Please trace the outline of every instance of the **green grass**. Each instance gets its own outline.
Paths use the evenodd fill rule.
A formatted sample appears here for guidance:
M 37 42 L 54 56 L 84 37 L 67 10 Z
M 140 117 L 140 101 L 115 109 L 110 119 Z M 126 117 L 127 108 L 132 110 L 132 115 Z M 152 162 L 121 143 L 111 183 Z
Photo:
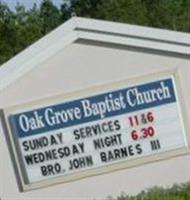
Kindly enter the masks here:
M 120 195 L 120 196 L 116 198 L 108 197 L 107 200 L 190 200 L 190 183 L 186 183 L 188 184 L 174 185 L 172 186 L 174 187 L 168 188 L 155 187 L 147 190 L 148 191 L 143 191 L 137 195 L 135 196 L 130 196 L 124 193 Z

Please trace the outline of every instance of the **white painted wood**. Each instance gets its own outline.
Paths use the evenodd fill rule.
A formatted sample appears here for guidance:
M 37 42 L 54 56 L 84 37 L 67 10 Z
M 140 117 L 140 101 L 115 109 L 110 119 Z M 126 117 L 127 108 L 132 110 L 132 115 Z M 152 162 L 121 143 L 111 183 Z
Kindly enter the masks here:
M 190 45 L 190 34 L 188 33 L 177 32 L 168 30 L 164 30 L 156 28 L 152 28 L 134 25 L 125 24 L 116 22 L 112 22 L 104 21 L 100 20 L 88 19 L 78 17 L 76 18 L 77 28 L 81 29 L 86 30 L 86 32 L 90 31 L 99 32 L 97 31 L 104 33 L 126 37 L 135 37 L 143 39 L 152 40 L 157 40 L 161 42 L 177 43 L 179 44 Z
M 190 34 L 171 31 L 144 27 L 119 23 L 102 21 L 100 20 L 87 19 L 78 17 L 74 17 L 38 41 L 16 56 L 1 66 L 0 71 L 0 91 L 16 80 L 21 77 L 26 73 L 33 69 L 37 65 L 42 62 L 47 58 L 57 53 L 60 49 L 64 48 L 69 44 L 73 42 L 78 39 L 90 40 L 135 47 L 142 47 L 140 48 L 159 50 L 159 51 L 168 52 L 180 54 L 188 56 L 190 55 Z
M 190 80 L 190 62 L 188 54 L 172 53 L 166 49 L 160 52 L 154 51 L 140 51 L 130 50 L 126 44 L 124 48 L 119 48 L 116 42 L 108 42 L 111 46 L 106 46 L 104 41 L 95 45 L 86 39 L 85 43 L 82 42 L 78 43 L 76 41 L 79 37 L 81 31 L 76 23 L 76 18 L 74 18 L 75 24 L 69 22 L 71 27 L 68 32 L 74 35 L 73 42 L 69 43 L 61 48 L 58 43 L 62 37 L 60 30 L 60 38 L 55 41 L 53 39 L 51 44 L 57 45 L 60 47 L 53 47 L 57 50 L 51 53 L 51 57 L 43 59 L 38 63 L 31 67 L 29 71 L 25 68 L 30 60 L 34 60 L 36 54 L 32 54 L 28 49 L 17 56 L 5 64 L 0 69 L 0 82 L 3 86 L 0 85 L 0 108 L 4 108 L 60 94 L 64 94 L 99 85 L 146 75 L 150 73 L 155 73 L 167 70 L 179 70 L 181 76 L 180 80 L 181 85 L 180 89 L 184 94 L 184 108 L 181 112 L 190 116 L 189 101 L 190 103 L 190 90 L 189 86 Z M 188 155 L 150 164 L 93 177 L 58 185 L 53 185 L 49 187 L 28 192 L 20 193 L 17 185 L 15 172 L 12 163 L 1 122 L 0 120 L 0 158 L 3 158 L 3 162 L 0 162 L 0 180 L 0 198 L 10 200 L 14 199 L 19 200 L 31 200 L 35 199 L 58 200 L 66 199 L 71 200 L 90 200 L 95 199 L 100 200 L 105 199 L 109 194 L 115 197 L 124 192 L 130 194 L 135 194 L 154 185 L 168 187 L 175 183 L 180 183 L 190 181 L 190 156 Z M 44 57 L 51 47 L 47 40 L 39 49 L 37 55 L 42 48 Z M 189 47 L 183 44 L 186 39 L 182 42 L 174 42 L 176 46 Z M 185 34 L 172 32 L 178 34 L 176 41 Z M 93 32 L 100 37 L 106 33 Z M 30 47 L 36 49 L 40 41 Z M 190 124 L 188 117 L 185 117 L 186 124 Z M 85 26 L 82 34 L 88 31 Z M 115 33 L 107 34 L 114 37 Z M 151 42 L 157 43 L 157 41 L 150 39 Z M 127 37 L 120 37 L 133 39 L 133 37 Z M 93 30 L 88 33 L 92 35 Z M 91 20 L 87 20 L 89 25 Z M 168 43 L 172 45 L 173 41 Z M 61 29 L 64 29 L 64 24 Z
M 85 40 L 86 39 L 94 41 L 98 41 L 108 43 L 124 45 L 131 47 L 134 47 L 148 49 L 157 50 L 165 52 L 179 53 L 180 54 L 189 55 L 190 57 L 190 46 L 168 43 L 163 43 L 162 41 L 152 40 L 144 40 L 139 38 L 127 37 L 122 37 L 104 34 L 101 34 L 101 37 L 99 34 L 95 33 L 88 32 L 78 31 L 78 37 Z

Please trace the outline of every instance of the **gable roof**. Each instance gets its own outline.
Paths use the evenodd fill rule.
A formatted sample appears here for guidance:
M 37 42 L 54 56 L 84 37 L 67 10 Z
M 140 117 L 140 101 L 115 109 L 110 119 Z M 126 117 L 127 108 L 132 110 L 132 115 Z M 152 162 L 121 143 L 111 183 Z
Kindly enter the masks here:
M 173 53 L 188 56 L 190 56 L 190 34 L 166 30 L 145 27 L 105 21 L 77 17 L 73 17 L 65 23 L 54 30 L 38 41 L 33 44 L 17 55 L 4 64 L 0 68 L 0 91 L 2 90 L 47 59 L 49 57 L 55 54 L 60 50 L 79 39 L 80 39 L 126 46 L 131 47 L 142 48 L 147 49 Z

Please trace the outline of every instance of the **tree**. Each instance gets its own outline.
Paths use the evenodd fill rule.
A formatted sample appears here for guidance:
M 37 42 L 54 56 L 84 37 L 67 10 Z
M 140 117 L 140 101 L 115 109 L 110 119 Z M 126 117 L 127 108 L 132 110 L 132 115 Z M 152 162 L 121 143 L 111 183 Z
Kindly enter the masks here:
M 133 24 L 146 25 L 148 24 L 147 11 L 146 7 L 143 3 L 142 0 L 116 0 L 108 0 L 106 1 L 102 1 L 104 2 L 100 5 L 98 5 L 98 18 L 104 19 L 106 20 L 123 22 Z
M 22 5 L 18 3 L 15 9 L 16 11 L 15 17 L 16 31 L 16 42 L 17 40 L 16 51 L 18 52 L 25 48 L 31 44 L 35 41 L 42 36 L 42 23 L 40 19 L 40 13 L 38 9 L 36 4 L 34 4 L 32 9 L 26 11 L 25 7 Z
M 142 25 L 161 28 L 175 30 L 179 31 L 190 32 L 190 0 L 103 0 L 71 0 L 71 11 L 76 12 L 77 16 L 88 17 L 108 20 L 113 21 Z
M 60 8 L 57 8 L 52 2 L 52 0 L 43 0 L 39 7 L 35 3 L 32 9 L 28 10 L 21 4 L 17 4 L 15 11 L 10 10 L 7 5 L 0 0 L 0 64 L 1 64 L 31 44 L 35 41 L 43 36 L 71 17 L 71 13 L 75 12 L 77 16 L 102 19 L 107 20 L 148 26 L 174 30 L 188 32 L 190 32 L 190 0 L 64 0 Z
M 71 17 L 71 8 L 69 3 L 65 3 L 65 2 L 61 5 L 60 10 L 60 20 L 61 22 L 65 22 L 67 20 Z
M 8 6 L 0 2 L 0 64 L 4 62 L 8 59 L 13 55 L 15 54 L 16 36 L 16 30 L 15 26 L 14 15 L 12 11 L 8 8 Z
M 143 1 L 147 9 L 148 13 L 147 18 L 148 16 L 149 21 L 148 25 L 154 27 L 169 29 L 178 31 L 182 31 L 189 32 L 190 30 L 190 1 L 188 0 L 153 0 L 155 1 L 149 0 L 145 0 Z
M 88 17 L 97 18 L 99 14 L 98 11 L 99 13 L 99 8 L 102 4 L 105 1 L 101 0 L 71 0 L 70 3 L 70 7 L 71 13 L 74 12 L 75 12 L 77 16 L 86 17 Z
M 28 11 L 27 27 L 26 25 L 26 27 L 28 34 L 31 36 L 29 37 L 32 42 L 36 41 L 38 39 L 43 36 L 42 32 L 43 24 L 41 19 L 40 21 L 40 13 L 39 9 L 38 9 L 36 4 L 34 4 L 32 9 Z
M 60 24 L 60 13 L 58 9 L 52 2 L 53 1 L 47 0 L 43 0 L 43 1 L 40 7 L 40 19 L 42 22 L 42 34 L 46 34 L 47 33 L 56 27 Z

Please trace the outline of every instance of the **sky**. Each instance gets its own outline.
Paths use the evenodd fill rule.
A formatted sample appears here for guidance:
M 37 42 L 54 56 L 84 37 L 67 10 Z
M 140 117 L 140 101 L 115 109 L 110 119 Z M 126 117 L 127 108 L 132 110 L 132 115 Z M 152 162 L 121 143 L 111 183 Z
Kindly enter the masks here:
M 33 5 L 33 3 L 35 3 L 39 4 L 43 1 L 41 0 L 0 0 L 6 3 L 10 8 L 14 10 L 14 8 L 17 3 L 18 2 L 19 2 L 24 5 L 26 5 L 24 6 L 28 9 L 32 7 Z M 53 3 L 58 6 L 64 1 L 62 0 L 52 0 Z

